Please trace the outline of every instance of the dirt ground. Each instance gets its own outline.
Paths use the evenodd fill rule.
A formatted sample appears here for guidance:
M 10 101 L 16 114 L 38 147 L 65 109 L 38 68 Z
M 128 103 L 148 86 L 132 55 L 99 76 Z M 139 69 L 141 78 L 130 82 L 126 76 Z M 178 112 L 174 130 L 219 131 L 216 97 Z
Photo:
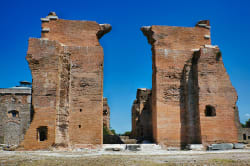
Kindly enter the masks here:
M 200 165 L 204 166 L 217 165 L 230 165 L 234 166 L 241 165 L 250 165 L 250 150 L 240 151 L 234 150 L 236 151 L 226 151 L 204 152 L 191 152 L 193 151 L 181 152 L 175 151 L 162 154 L 158 155 L 150 154 L 144 154 L 133 152 L 111 152 L 107 153 L 99 152 L 62 152 L 40 151 L 29 152 L 25 151 L 20 152 L 6 151 L 0 151 L 0 166 L 10 165 L 31 166 L 50 166 L 48 165 L 57 166 L 93 166 L 148 166 L 183 165 Z

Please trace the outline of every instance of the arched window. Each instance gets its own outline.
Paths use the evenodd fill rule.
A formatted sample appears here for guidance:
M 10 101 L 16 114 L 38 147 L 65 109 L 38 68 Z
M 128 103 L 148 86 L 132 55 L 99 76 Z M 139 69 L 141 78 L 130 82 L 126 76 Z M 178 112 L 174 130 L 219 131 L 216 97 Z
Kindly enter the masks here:
M 10 116 L 8 117 L 14 117 L 12 118 L 19 117 L 19 112 L 15 110 L 10 110 L 12 111 L 8 111 L 8 113 Z
M 215 107 L 214 107 L 210 105 L 206 105 L 205 112 L 205 116 L 212 117 L 212 116 L 216 116 L 216 111 Z

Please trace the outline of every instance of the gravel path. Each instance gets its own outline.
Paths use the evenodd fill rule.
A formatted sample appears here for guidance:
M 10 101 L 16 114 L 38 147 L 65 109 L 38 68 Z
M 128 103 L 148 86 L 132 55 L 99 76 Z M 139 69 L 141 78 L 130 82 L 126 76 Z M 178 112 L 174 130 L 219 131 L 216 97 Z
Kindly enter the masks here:
M 0 151 L 0 165 L 16 165 L 31 166 L 40 165 L 44 166 L 51 165 L 68 165 L 72 166 L 76 165 L 94 165 L 101 166 L 134 165 L 138 166 L 161 165 L 250 165 L 250 150 L 241 150 L 219 151 L 212 151 L 208 152 L 204 151 L 161 151 L 157 153 L 151 152 L 109 152 L 94 150 L 87 150 L 89 151 L 73 152 L 66 152 L 44 151 Z

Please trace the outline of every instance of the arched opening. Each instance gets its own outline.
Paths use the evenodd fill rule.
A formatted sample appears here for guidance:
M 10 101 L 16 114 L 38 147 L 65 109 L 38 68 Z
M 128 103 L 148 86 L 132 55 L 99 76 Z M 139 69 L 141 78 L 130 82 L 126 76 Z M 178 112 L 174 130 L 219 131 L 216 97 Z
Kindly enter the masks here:
M 10 110 L 12 111 L 8 111 L 9 117 L 18 118 L 19 116 L 19 111 L 15 110 Z

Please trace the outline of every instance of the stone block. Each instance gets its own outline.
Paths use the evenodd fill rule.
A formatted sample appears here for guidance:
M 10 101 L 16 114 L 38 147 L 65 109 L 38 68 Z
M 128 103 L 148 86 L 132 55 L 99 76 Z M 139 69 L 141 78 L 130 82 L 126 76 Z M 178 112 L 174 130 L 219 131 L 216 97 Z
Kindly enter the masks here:
M 44 22 L 49 22 L 51 20 L 48 18 L 41 18 L 41 21 Z
M 126 146 L 126 150 L 133 151 L 141 151 L 141 146 L 138 144 L 131 144 Z
M 234 145 L 234 149 L 243 149 L 247 146 L 245 144 L 239 143 L 235 143 Z
M 8 151 L 15 151 L 16 150 L 18 146 L 16 145 L 7 145 L 3 147 L 3 150 Z
M 141 146 L 142 151 L 157 151 L 162 150 L 162 147 L 160 145 L 154 144 L 140 144 Z
M 42 28 L 42 32 L 49 32 L 50 30 L 50 28 Z
M 210 39 L 210 35 L 205 35 L 204 38 L 206 39 Z
M 126 149 L 126 145 L 120 144 L 105 144 L 105 146 L 104 144 L 102 148 L 106 151 L 124 151 Z
M 181 150 L 180 147 L 165 147 L 164 149 L 168 150 L 169 151 L 180 151 Z
M 187 149 L 191 150 L 198 151 L 204 150 L 204 146 L 201 144 L 189 144 L 188 146 L 187 144 Z
M 208 149 L 209 150 L 228 150 L 233 149 L 234 145 L 231 143 L 224 143 L 220 144 L 211 144 Z
M 54 16 L 50 15 L 52 16 L 47 16 L 48 19 L 53 20 L 57 20 L 58 18 L 58 16 Z

